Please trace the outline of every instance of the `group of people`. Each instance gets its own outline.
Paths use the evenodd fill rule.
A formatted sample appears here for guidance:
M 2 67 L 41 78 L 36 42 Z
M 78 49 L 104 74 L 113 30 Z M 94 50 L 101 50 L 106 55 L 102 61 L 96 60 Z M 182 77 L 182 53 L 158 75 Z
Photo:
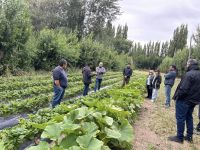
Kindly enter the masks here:
M 63 99 L 65 92 L 66 87 L 67 89 L 68 84 L 68 80 L 67 75 L 65 71 L 67 68 L 67 62 L 65 59 L 61 59 L 58 66 L 53 70 L 53 88 L 54 94 L 52 102 L 52 108 L 54 108 L 61 103 L 61 100 Z M 95 84 L 94 91 L 95 92 L 101 88 L 101 84 L 103 79 L 103 75 L 106 73 L 106 69 L 103 67 L 103 63 L 101 62 L 100 61 L 98 68 L 97 66 L 95 72 L 92 72 L 91 67 L 93 65 L 89 64 L 86 64 L 84 68 L 82 70 L 83 82 L 84 86 L 83 91 L 83 96 L 89 95 L 88 94 L 89 90 L 89 87 L 92 82 L 92 77 L 95 76 L 96 76 L 96 80 Z M 124 86 L 128 84 L 132 75 L 131 63 L 130 65 L 130 63 L 124 68 L 123 73 L 123 82 L 122 86 Z
M 175 101 L 176 114 L 177 128 L 177 135 L 175 136 L 169 137 L 169 140 L 181 143 L 185 140 L 192 142 L 193 130 L 193 119 L 192 115 L 194 110 L 195 105 L 199 105 L 199 123 L 196 128 L 197 131 L 200 132 L 200 73 L 198 61 L 194 59 L 190 59 L 187 63 L 187 67 L 186 73 L 181 80 L 180 84 L 179 84 L 173 97 Z M 157 99 L 158 95 L 158 91 L 160 87 L 162 80 L 160 73 L 158 69 L 154 71 L 150 70 L 146 81 L 147 93 L 148 93 L 147 98 L 151 100 L 153 102 Z M 164 80 L 165 90 L 165 94 L 166 98 L 165 103 L 165 107 L 168 108 L 171 106 L 171 90 L 174 85 L 177 74 L 177 70 L 175 65 L 171 65 L 168 72 L 164 75 L 165 81 Z M 185 123 L 187 127 L 187 134 L 184 138 Z

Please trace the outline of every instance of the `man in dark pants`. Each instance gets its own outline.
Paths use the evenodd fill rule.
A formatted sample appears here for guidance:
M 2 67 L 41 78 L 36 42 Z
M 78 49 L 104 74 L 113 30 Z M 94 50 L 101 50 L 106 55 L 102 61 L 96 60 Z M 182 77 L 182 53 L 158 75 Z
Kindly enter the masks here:
M 67 86 L 67 75 L 65 71 L 66 68 L 67 70 L 67 61 L 63 59 L 61 59 L 59 63 L 59 67 L 58 65 L 53 71 L 53 81 L 54 85 L 53 86 L 54 94 L 52 102 L 52 108 L 55 108 L 55 106 L 59 105 L 64 96 L 65 90 Z
M 123 73 L 123 78 L 124 76 L 123 81 L 122 87 L 123 87 L 127 84 L 129 83 L 130 79 L 131 75 L 132 77 L 132 72 L 131 65 L 132 64 L 128 63 L 126 68 L 124 68 Z
M 170 107 L 171 95 L 171 90 L 174 84 L 177 73 L 176 72 L 176 66 L 172 65 L 171 65 L 168 73 L 164 75 L 165 80 L 164 84 L 165 82 L 165 91 L 166 99 L 165 106 L 166 108 Z
M 83 77 L 84 88 L 83 95 L 84 96 L 88 95 L 89 90 L 89 86 L 92 82 L 92 76 L 96 75 L 92 73 L 90 68 L 91 64 L 86 64 L 82 71 Z
M 146 85 L 148 96 L 145 98 L 151 99 L 152 98 L 152 94 L 153 90 L 152 84 L 154 77 L 152 69 L 151 71 L 150 69 L 149 74 L 146 81 Z
M 177 130 L 177 135 L 172 137 L 169 137 L 169 140 L 180 143 L 184 143 L 183 142 L 184 139 L 190 142 L 192 142 L 193 130 L 193 119 L 192 115 L 195 105 L 199 104 L 200 102 L 200 76 L 200 71 L 199 69 L 197 60 L 193 59 L 189 59 L 187 63 L 187 72 L 183 78 L 178 86 L 174 96 L 174 100 L 176 100 L 176 110 Z M 186 122 L 187 130 L 187 134 L 185 138 L 184 136 L 185 124 Z

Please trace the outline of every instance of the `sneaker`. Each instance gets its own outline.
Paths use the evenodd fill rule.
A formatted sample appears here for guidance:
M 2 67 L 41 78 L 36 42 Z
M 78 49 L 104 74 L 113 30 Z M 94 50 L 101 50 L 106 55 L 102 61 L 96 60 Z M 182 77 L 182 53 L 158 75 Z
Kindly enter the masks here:
M 183 144 L 183 139 L 179 139 L 177 136 L 172 136 L 168 138 L 169 141 L 176 142 L 182 144 Z
M 156 102 L 154 101 L 156 100 L 151 100 L 152 103 Z
M 185 136 L 184 139 L 185 140 L 190 143 L 193 143 L 193 139 L 194 138 Z
M 165 105 L 166 110 L 168 108 L 170 108 L 170 105 Z

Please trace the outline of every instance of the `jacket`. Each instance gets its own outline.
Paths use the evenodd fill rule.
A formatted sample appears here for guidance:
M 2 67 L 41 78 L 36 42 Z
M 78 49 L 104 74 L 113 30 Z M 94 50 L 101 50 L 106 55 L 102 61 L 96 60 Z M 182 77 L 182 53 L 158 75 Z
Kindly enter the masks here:
M 155 76 L 152 82 L 152 87 L 155 89 L 160 89 L 160 85 L 162 81 L 162 77 L 159 75 L 157 76 Z
M 102 79 L 103 78 L 103 74 L 107 73 L 106 72 L 105 68 L 103 67 L 96 67 L 96 71 L 97 75 L 96 78 L 98 79 Z
M 176 75 L 177 75 L 176 71 L 170 71 L 164 76 L 165 78 L 165 83 L 164 81 L 165 85 L 168 85 L 173 86 L 175 81 Z
M 83 83 L 86 84 L 91 84 L 92 82 L 92 75 L 91 70 L 89 66 L 85 66 L 82 71 L 83 77 Z
M 130 68 L 126 68 L 128 67 L 124 68 L 123 73 L 124 76 L 128 76 L 126 77 L 129 78 L 132 76 L 132 69 Z
M 182 79 L 180 83 L 177 88 L 173 98 L 175 100 L 180 100 L 189 102 L 195 104 L 199 104 L 200 102 L 200 71 L 198 65 L 194 65 L 190 67 L 188 71 Z
M 147 87 L 148 85 L 150 89 L 153 88 L 152 84 L 154 77 L 153 75 L 148 75 L 150 76 L 147 76 L 146 83 Z M 149 86 L 148 84 L 148 80 L 150 80 L 149 82 Z

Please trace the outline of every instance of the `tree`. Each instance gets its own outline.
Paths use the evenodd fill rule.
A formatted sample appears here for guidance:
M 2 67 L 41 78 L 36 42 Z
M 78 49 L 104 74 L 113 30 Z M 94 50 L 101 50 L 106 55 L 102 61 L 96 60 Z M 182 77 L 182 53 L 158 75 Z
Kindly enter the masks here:
M 169 50 L 168 55 L 172 57 L 173 57 L 178 50 L 181 50 L 185 48 L 187 43 L 188 30 L 187 25 L 181 25 L 181 26 L 176 28 L 174 31 L 173 39 L 171 40 L 170 41 Z
M 0 47 L 1 61 L 1 65 L 3 65 L 4 70 L 6 66 L 6 70 L 12 70 L 17 67 L 19 68 L 23 68 L 28 67 L 25 65 L 30 65 L 31 59 L 30 61 L 31 57 L 32 52 L 27 49 L 26 48 L 26 44 L 31 34 L 31 26 L 29 14 L 27 6 L 27 3 L 23 0 L 7 0 L 3 2 L 1 0 L 0 19 L 0 42 L 1 40 Z

